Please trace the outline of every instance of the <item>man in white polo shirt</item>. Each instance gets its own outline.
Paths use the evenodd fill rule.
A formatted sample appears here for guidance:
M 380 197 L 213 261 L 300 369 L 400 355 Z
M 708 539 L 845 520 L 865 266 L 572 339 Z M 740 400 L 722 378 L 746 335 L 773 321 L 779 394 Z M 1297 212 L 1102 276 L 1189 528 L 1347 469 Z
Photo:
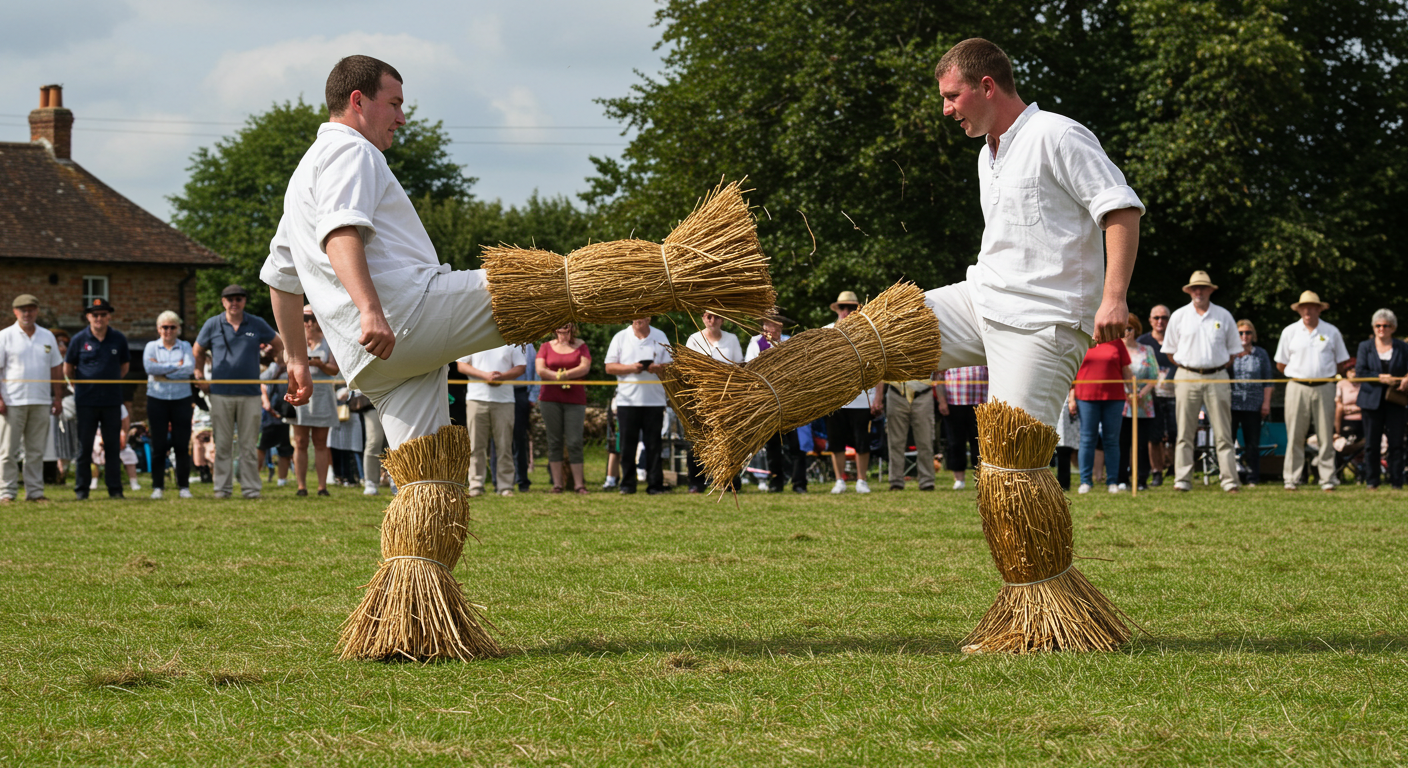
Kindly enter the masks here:
M 1349 354 L 1340 332 L 1332 325 L 1320 319 L 1321 313 L 1330 306 L 1311 291 L 1303 291 L 1299 301 L 1290 306 L 1301 316 L 1301 320 L 1285 328 L 1280 337 L 1274 359 L 1278 369 L 1291 380 L 1287 385 L 1285 400 L 1285 416 L 1288 438 L 1283 473 L 1285 490 L 1297 491 L 1304 465 L 1304 448 L 1310 420 L 1315 419 L 1318 444 L 1317 469 L 1322 490 L 1333 491 L 1335 487 L 1334 466 L 1335 452 L 1333 443 L 1335 400 L 1335 383 L 1331 381 L 1304 381 L 1331 378 L 1353 366 L 1354 360 Z
M 1191 296 L 1191 302 L 1171 314 L 1161 350 L 1178 369 L 1174 376 L 1177 413 L 1178 435 L 1175 450 L 1175 490 L 1191 491 L 1195 446 L 1200 410 L 1205 408 L 1214 434 L 1221 486 L 1227 492 L 1238 493 L 1239 485 L 1233 442 L 1230 386 L 1222 382 L 1228 379 L 1233 358 L 1243 353 L 1234 318 L 1227 310 L 1212 303 L 1210 297 L 1217 287 L 1204 270 L 1194 272 L 1183 290 Z
M 6 427 L 3 453 L 0 457 L 0 503 L 8 503 L 17 498 L 19 481 L 19 458 L 24 457 L 23 477 L 27 501 L 44 501 L 43 474 L 43 455 L 49 433 L 50 415 L 60 413 L 63 390 L 63 362 L 56 339 L 50 331 L 37 325 L 39 302 L 32 294 L 22 294 L 12 301 L 16 323 L 0 331 L 0 411 Z
M 672 359 L 665 334 L 651 326 L 649 316 L 633 320 L 631 325 L 616 334 L 610 343 L 605 360 L 605 372 L 618 378 L 616 401 L 620 440 L 621 476 L 619 493 L 632 495 L 637 491 L 636 456 L 638 443 L 644 442 L 646 457 L 647 494 L 654 495 L 664 492 L 660 445 L 663 420 L 667 399 L 658 375 Z
M 503 496 L 513 496 L 514 463 L 512 454 L 514 423 L 515 387 L 501 383 L 516 379 L 526 371 L 527 358 L 521 346 L 506 345 L 473 354 L 458 359 L 458 371 L 471 379 L 466 389 L 467 422 L 471 438 L 471 453 L 468 492 L 471 497 L 483 495 L 490 439 L 497 445 L 495 488 Z
M 1075 121 L 1024 103 L 1017 93 L 1011 62 L 998 46 L 976 37 L 959 43 L 944 55 L 935 69 L 946 116 L 958 121 L 968 137 L 986 139 L 978 158 L 979 195 L 985 226 L 977 263 L 968 269 L 966 281 L 927 292 L 926 300 L 938 319 L 943 339 L 942 368 L 989 365 L 992 373 L 988 396 L 1022 408 L 1048 425 L 1056 424 L 1079 366 L 1092 343 L 1121 338 L 1129 313 L 1125 297 L 1137 254 L 1139 220 L 1145 208 L 1091 132 Z

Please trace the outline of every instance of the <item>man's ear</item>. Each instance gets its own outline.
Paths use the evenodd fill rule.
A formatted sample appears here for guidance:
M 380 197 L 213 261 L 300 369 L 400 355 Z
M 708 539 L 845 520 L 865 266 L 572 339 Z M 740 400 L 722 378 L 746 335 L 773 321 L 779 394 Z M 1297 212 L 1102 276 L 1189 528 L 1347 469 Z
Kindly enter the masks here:
M 349 108 L 360 114 L 362 113 L 362 105 L 363 93 L 359 90 L 354 90 L 349 96 Z
M 994 80 L 989 76 L 985 76 L 980 80 L 980 85 L 983 90 L 984 97 L 989 99 L 993 98 L 998 90 Z

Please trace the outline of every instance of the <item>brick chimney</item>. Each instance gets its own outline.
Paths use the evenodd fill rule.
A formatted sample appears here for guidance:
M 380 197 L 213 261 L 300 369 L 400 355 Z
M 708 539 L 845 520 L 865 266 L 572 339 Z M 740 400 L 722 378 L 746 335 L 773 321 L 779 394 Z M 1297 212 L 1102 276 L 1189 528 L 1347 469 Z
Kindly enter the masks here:
M 39 108 L 29 113 L 29 121 L 31 129 L 31 142 L 41 142 L 46 144 L 57 159 L 71 159 L 71 140 L 74 117 L 71 111 L 62 106 L 62 86 L 56 84 L 41 86 Z

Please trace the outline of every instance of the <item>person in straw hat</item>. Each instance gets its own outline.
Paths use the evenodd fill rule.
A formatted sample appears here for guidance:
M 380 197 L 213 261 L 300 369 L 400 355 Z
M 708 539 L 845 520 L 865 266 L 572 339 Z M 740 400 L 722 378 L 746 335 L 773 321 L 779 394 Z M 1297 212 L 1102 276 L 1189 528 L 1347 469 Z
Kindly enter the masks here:
M 1354 365 L 1340 331 L 1319 316 L 1330 305 L 1322 301 L 1315 292 L 1306 290 L 1291 307 L 1302 319 L 1283 329 L 1274 358 L 1278 369 L 1291 380 L 1286 387 L 1285 416 L 1288 437 L 1283 474 L 1284 488 L 1289 491 L 1297 490 L 1304 467 L 1304 447 L 1310 420 L 1315 419 L 1318 444 L 1317 469 L 1321 489 L 1332 492 L 1335 487 L 1335 451 L 1333 446 L 1335 385 L 1331 379 Z
M 1175 490 L 1191 491 L 1196 439 L 1200 410 L 1206 409 L 1213 431 L 1219 467 L 1220 484 L 1224 491 L 1235 493 L 1240 489 L 1233 443 L 1230 386 L 1222 382 L 1230 378 L 1229 372 L 1233 359 L 1243 351 L 1234 318 L 1228 310 L 1211 302 L 1210 297 L 1217 287 L 1204 270 L 1194 271 L 1183 291 L 1191 296 L 1190 303 L 1175 311 L 1170 317 L 1162 350 L 1178 369 L 1175 375 L 1178 433 L 1175 449 Z
M 958 121 L 967 136 L 986 140 L 978 156 L 979 195 L 986 226 L 976 264 L 968 268 L 967 280 L 928 292 L 925 299 L 938 318 L 943 341 L 942 369 L 989 364 L 993 373 L 989 396 L 1023 409 L 1049 426 L 1057 423 L 1075 374 L 1092 343 L 1122 338 L 1129 311 L 1126 296 L 1137 253 L 1139 221 L 1145 207 L 1089 130 L 1072 120 L 1024 103 L 1017 93 L 1011 61 L 997 45 L 975 37 L 958 43 L 941 58 L 935 70 L 946 116 Z
M 794 430 L 771 435 L 765 447 L 769 474 L 766 490 L 770 492 L 781 492 L 789 479 L 794 493 L 807 493 L 807 477 L 806 473 L 807 453 L 801 449 L 798 431 Z M 783 332 L 784 328 L 796 323 L 784 315 L 779 308 L 775 307 L 760 317 L 762 333 L 752 337 L 744 354 L 745 363 L 750 362 L 769 350 L 777 347 L 791 337 Z

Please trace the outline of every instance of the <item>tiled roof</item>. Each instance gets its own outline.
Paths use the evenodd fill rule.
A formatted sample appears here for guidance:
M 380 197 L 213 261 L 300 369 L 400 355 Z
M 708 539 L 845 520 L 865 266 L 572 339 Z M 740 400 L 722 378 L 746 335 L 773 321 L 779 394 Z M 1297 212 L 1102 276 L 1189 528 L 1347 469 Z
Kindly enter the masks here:
M 223 265 L 224 259 L 130 201 L 70 160 L 56 160 L 43 144 L 0 142 L 0 258 L 52 259 L 105 262 L 161 263 L 177 265 Z

